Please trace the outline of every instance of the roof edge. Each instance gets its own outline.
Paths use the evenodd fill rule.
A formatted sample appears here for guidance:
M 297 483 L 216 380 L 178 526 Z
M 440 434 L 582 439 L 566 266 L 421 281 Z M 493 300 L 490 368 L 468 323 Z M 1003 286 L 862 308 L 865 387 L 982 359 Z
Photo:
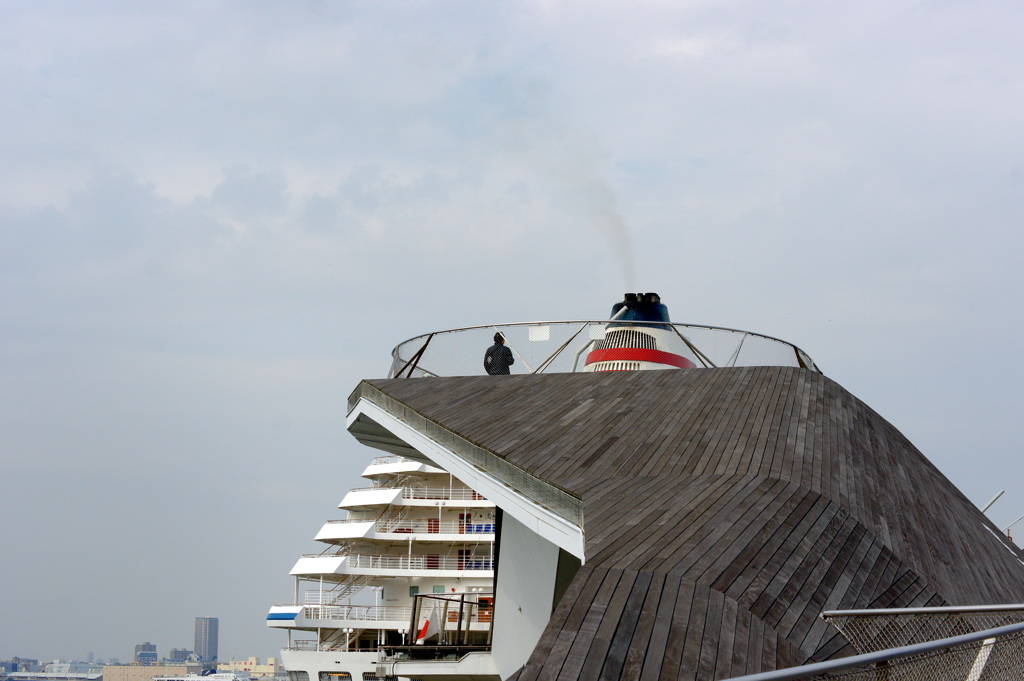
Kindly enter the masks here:
M 500 482 L 561 518 L 583 528 L 583 501 L 579 496 L 543 479 L 512 463 L 497 453 L 478 444 L 426 417 L 418 411 L 363 379 L 348 397 L 348 410 L 350 415 L 360 400 L 365 400 L 435 441 L 470 464 L 486 472 Z

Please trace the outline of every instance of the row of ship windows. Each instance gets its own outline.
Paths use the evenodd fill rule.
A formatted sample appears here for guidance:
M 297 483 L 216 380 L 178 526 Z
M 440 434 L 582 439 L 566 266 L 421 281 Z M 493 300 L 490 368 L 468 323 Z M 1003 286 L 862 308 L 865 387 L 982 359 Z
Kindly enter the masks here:
M 439 594 L 446 593 L 446 587 L 443 585 L 434 585 L 432 588 L 432 593 Z M 420 593 L 420 586 L 409 586 L 409 596 L 413 597 Z

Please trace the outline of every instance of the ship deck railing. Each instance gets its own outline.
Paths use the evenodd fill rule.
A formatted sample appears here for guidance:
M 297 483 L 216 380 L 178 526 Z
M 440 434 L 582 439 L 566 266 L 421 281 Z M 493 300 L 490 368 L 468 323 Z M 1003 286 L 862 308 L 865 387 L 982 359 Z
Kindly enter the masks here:
M 282 607 L 289 607 L 298 605 L 307 606 L 331 606 L 335 605 L 344 606 L 351 605 L 350 599 L 364 587 L 369 585 L 372 580 L 368 577 L 362 576 L 356 576 L 338 585 L 341 588 L 324 588 L 304 590 L 303 602 L 294 604 L 282 604 Z
M 409 622 L 413 612 L 412 606 L 380 606 L 358 605 L 305 605 L 303 615 L 308 620 L 337 620 L 370 622 L 393 622 L 398 621 Z M 464 614 L 465 621 L 471 624 L 486 624 L 492 621 L 492 610 L 473 609 Z M 451 611 L 445 623 L 446 629 L 453 630 L 457 624 L 454 611 Z
M 351 644 L 347 645 L 343 642 L 319 642 L 315 640 L 294 640 L 289 646 L 281 649 L 287 651 L 301 651 L 309 652 L 313 651 L 322 652 L 326 651 L 337 652 L 352 652 L 377 653 L 381 646 L 375 645 L 368 647 L 361 647 Z
M 657 328 L 677 347 L 685 346 L 696 360 L 697 367 L 790 366 L 819 371 L 813 360 L 800 348 L 784 340 L 748 331 L 706 325 L 597 320 L 575 320 L 493 324 L 437 331 L 408 339 L 393 349 L 389 378 L 483 375 L 483 355 L 492 344 L 494 334 L 501 332 L 513 354 L 514 363 L 510 368 L 512 374 L 541 373 L 570 373 L 582 371 L 588 353 L 596 348 L 610 327 Z
M 406 622 L 410 619 L 412 612 L 412 606 L 380 606 L 358 605 L 308 605 L 304 607 L 304 617 L 309 620 L 347 620 L 373 622 L 390 621 L 402 621 Z
M 379 486 L 375 487 L 353 488 L 350 493 L 370 491 L 382 491 L 400 489 L 402 498 L 410 500 L 447 501 L 486 501 L 485 497 L 467 487 L 406 486 L 399 488 L 393 487 Z
M 487 555 L 445 556 L 435 554 L 419 555 L 395 555 L 346 553 L 341 555 L 331 554 L 305 554 L 302 558 L 344 558 L 346 567 L 353 569 L 384 569 L 407 570 L 488 571 L 493 570 L 494 559 Z
M 380 533 L 409 534 L 413 533 L 430 534 L 491 534 L 495 532 L 496 525 L 494 521 L 477 522 L 447 521 L 439 521 L 435 519 L 386 519 L 370 520 L 342 519 L 340 520 L 330 520 L 325 524 L 351 524 L 372 522 L 374 526 L 374 531 Z

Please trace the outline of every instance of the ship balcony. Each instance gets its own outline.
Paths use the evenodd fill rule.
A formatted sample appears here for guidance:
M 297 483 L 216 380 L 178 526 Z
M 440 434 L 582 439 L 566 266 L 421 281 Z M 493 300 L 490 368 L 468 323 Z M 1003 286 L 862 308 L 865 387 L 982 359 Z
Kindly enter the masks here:
M 349 491 L 338 507 L 344 509 L 354 509 L 370 507 L 380 507 L 392 505 L 428 507 L 447 506 L 456 506 L 460 508 L 491 508 L 495 505 L 476 492 L 466 487 L 457 487 L 407 486 L 405 487 L 381 487 L 357 488 Z
M 306 606 L 303 615 L 304 619 L 311 624 L 311 628 L 331 628 L 398 629 L 408 628 L 413 612 L 413 607 L 391 606 L 356 606 Z M 467 608 L 461 623 L 472 631 L 485 631 L 489 629 L 493 616 L 493 608 Z M 445 629 L 455 631 L 459 623 L 458 611 L 454 607 L 445 613 Z
M 481 522 L 466 522 L 457 520 L 441 521 L 435 518 L 403 519 L 388 519 L 371 520 L 339 520 L 327 521 L 314 539 L 329 543 L 360 539 L 388 541 L 407 541 L 462 542 L 467 541 L 494 542 L 496 525 L 493 521 Z
M 364 575 L 375 576 L 476 577 L 493 578 L 493 559 L 487 555 L 444 556 L 435 554 L 417 555 L 344 554 L 314 554 L 302 556 L 289 574 L 296 576 Z
M 362 629 L 388 629 L 397 630 L 409 627 L 413 607 L 393 606 L 329 605 L 274 606 L 271 612 L 279 611 L 296 614 L 294 619 L 267 620 L 270 626 L 307 630 L 326 629 L 330 628 L 341 629 L 347 628 Z

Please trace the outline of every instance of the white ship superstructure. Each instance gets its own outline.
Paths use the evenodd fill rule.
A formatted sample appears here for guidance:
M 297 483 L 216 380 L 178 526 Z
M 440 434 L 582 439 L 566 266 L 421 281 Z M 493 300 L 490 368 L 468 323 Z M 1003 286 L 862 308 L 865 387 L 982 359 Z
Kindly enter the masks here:
M 418 632 L 410 632 L 413 600 L 417 594 L 442 594 L 451 599 L 471 599 L 479 630 L 486 631 L 493 602 L 495 505 L 440 468 L 396 456 L 375 458 L 362 474 L 373 486 L 351 490 L 339 505 L 349 517 L 326 522 L 314 538 L 327 546 L 322 553 L 302 556 L 290 572 L 295 579 L 295 603 L 273 606 L 268 616 L 268 626 L 289 630 L 289 646 L 282 651 L 282 661 L 291 681 L 338 681 L 375 677 L 379 646 L 412 643 Z

